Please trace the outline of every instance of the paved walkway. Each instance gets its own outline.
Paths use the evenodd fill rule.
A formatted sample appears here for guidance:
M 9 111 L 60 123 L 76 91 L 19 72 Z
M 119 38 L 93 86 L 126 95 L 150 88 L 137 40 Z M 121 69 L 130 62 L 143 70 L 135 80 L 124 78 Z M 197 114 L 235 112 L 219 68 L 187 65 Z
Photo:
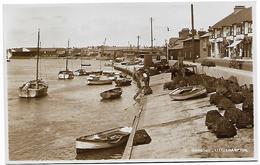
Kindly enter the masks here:
M 184 158 L 190 158 L 194 159 L 199 158 L 230 158 L 234 157 L 238 158 L 243 157 L 253 157 L 253 129 L 240 129 L 234 138 L 222 139 L 217 139 L 216 136 L 208 131 L 205 125 L 205 116 L 207 111 L 216 109 L 218 108 L 209 104 L 209 97 L 194 100 L 180 101 L 172 101 L 167 93 L 171 92 L 167 90 L 163 90 L 163 84 L 170 80 L 170 73 L 165 73 L 156 76 L 152 76 L 150 84 L 154 94 L 143 97 L 141 100 L 142 107 L 137 114 L 133 125 L 137 130 L 141 129 L 145 129 L 152 139 L 151 143 L 137 146 L 132 146 L 133 135 L 135 128 L 129 139 L 122 159 L 132 159 L 145 160 L 149 159 L 164 160 L 180 160 Z M 239 149 L 242 151 L 236 152 L 225 152 L 229 148 L 234 149 Z
M 254 75 L 252 71 L 250 71 L 242 70 L 225 67 L 218 66 L 214 67 L 204 67 L 199 63 L 194 63 L 185 61 L 184 63 L 187 64 L 196 65 L 197 67 L 198 73 L 202 74 L 203 73 L 208 74 L 206 75 L 212 76 L 217 78 L 222 77 L 226 79 L 230 77 L 230 76 L 234 76 L 237 77 L 238 83 L 241 85 L 248 84 L 253 84 L 253 78 L 256 73 Z M 171 60 L 171 64 L 173 64 L 177 61 Z

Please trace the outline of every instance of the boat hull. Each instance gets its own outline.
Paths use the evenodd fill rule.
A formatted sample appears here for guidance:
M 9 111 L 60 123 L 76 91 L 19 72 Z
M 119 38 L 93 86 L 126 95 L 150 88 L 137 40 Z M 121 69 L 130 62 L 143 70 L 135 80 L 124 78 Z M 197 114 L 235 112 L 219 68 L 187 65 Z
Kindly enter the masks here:
M 130 79 L 117 79 L 116 81 L 115 79 L 116 86 L 127 86 L 131 85 L 132 80 Z
M 104 99 L 114 99 L 120 97 L 122 94 L 122 89 L 120 88 L 113 88 L 115 89 L 108 90 L 101 93 L 100 92 L 100 96 Z
M 69 79 L 73 79 L 74 77 L 74 75 L 72 71 L 66 71 L 68 72 L 64 71 L 61 71 L 58 75 L 58 79 L 63 80 Z
M 89 80 L 87 81 L 87 85 L 108 85 L 112 84 L 113 81 L 108 79 L 109 80 Z
M 120 142 L 113 144 L 114 143 L 99 142 L 101 143 L 91 142 L 90 141 L 88 142 L 76 141 L 76 149 L 77 151 L 75 152 L 79 153 L 90 150 L 103 149 L 111 148 L 119 146 L 126 143 L 128 139 L 128 136 L 126 136 L 121 139 L 123 140 L 120 140 Z
M 26 83 L 21 87 L 19 87 L 18 92 L 19 97 L 24 98 L 32 98 L 46 96 L 48 91 L 48 86 L 47 84 L 39 83 L 38 86 L 40 87 L 36 88 L 34 83 L 32 83 L 33 87 L 27 86 L 25 85 L 29 83 L 28 81 L 27 83 Z
M 80 153 L 92 150 L 102 149 L 106 149 L 119 146 L 126 143 L 130 134 L 132 130 L 132 128 L 130 127 L 121 127 L 117 128 L 109 130 L 94 134 L 80 137 L 76 139 L 76 152 L 79 153 Z
M 206 95 L 207 93 L 207 91 L 205 87 L 201 86 L 191 86 L 187 87 L 184 87 L 178 88 L 172 91 L 169 95 L 171 98 L 171 99 L 176 100 L 185 100 L 193 98 L 195 98 Z

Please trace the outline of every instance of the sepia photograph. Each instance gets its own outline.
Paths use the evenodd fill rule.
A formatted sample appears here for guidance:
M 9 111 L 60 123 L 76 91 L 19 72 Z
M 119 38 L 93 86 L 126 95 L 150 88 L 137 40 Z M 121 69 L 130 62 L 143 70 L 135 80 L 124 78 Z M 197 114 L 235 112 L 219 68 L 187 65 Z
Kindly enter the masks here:
M 138 162 L 229 161 L 257 161 L 256 114 L 256 10 L 256 1 L 234 1 L 185 1 L 171 2 L 81 3 L 3 4 L 3 53 L 5 105 L 6 162 L 11 164 L 16 163 L 63 162 L 67 163 Z

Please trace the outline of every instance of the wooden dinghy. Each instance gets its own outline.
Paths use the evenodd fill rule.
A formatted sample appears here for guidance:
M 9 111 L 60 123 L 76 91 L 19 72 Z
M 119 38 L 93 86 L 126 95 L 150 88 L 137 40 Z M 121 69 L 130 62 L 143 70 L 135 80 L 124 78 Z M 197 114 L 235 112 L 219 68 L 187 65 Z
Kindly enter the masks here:
M 120 128 L 116 128 L 109 130 L 105 131 L 90 135 L 80 137 L 76 139 L 76 152 L 79 153 L 85 152 L 91 150 L 99 149 L 103 149 L 110 148 L 125 144 L 127 141 L 132 129 L 131 127 L 118 127 Z
M 88 85 L 105 85 L 112 84 L 113 81 L 109 79 L 88 79 L 87 84 Z
M 198 97 L 202 96 L 207 94 L 206 88 L 203 86 L 199 85 L 197 86 L 193 86 L 181 87 L 176 89 L 169 93 L 169 96 L 174 100 L 185 100 Z
M 114 88 L 109 90 L 108 90 L 101 93 L 100 92 L 100 96 L 104 99 L 112 99 L 120 97 L 122 94 L 122 89 L 120 88 Z
M 129 78 L 118 78 L 115 80 L 116 86 L 127 86 L 131 85 L 132 80 Z

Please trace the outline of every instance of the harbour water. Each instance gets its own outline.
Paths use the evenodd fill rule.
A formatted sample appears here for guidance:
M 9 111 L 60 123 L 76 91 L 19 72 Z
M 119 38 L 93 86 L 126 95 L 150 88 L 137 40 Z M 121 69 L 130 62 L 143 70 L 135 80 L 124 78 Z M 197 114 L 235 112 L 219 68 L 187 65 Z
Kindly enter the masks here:
M 8 102 L 8 124 L 9 160 L 63 160 L 86 159 L 117 159 L 121 158 L 124 147 L 118 148 L 108 153 L 93 153 L 85 155 L 77 156 L 75 150 L 75 139 L 80 136 L 86 135 L 121 126 L 131 126 L 135 113 L 139 105 L 132 99 L 136 92 L 137 88 L 133 81 L 132 86 L 123 87 L 123 93 L 121 98 L 111 101 L 101 101 L 100 92 L 114 87 L 116 85 L 90 86 L 86 85 L 86 76 L 76 77 L 72 80 L 58 80 L 57 76 L 59 71 L 65 69 L 65 59 L 44 59 L 40 60 L 40 76 L 49 83 L 48 95 L 42 98 L 28 99 L 19 98 L 17 92 L 18 87 L 22 85 L 26 81 L 35 79 L 36 63 L 36 59 L 13 59 L 7 64 Z M 100 69 L 100 61 L 94 59 L 92 60 L 83 60 L 83 63 L 88 63 L 92 64 L 85 70 L 95 70 Z M 80 68 L 81 59 L 69 60 L 69 69 L 74 71 Z M 105 67 L 104 64 L 110 61 L 101 61 L 102 70 L 112 70 L 112 67 Z

